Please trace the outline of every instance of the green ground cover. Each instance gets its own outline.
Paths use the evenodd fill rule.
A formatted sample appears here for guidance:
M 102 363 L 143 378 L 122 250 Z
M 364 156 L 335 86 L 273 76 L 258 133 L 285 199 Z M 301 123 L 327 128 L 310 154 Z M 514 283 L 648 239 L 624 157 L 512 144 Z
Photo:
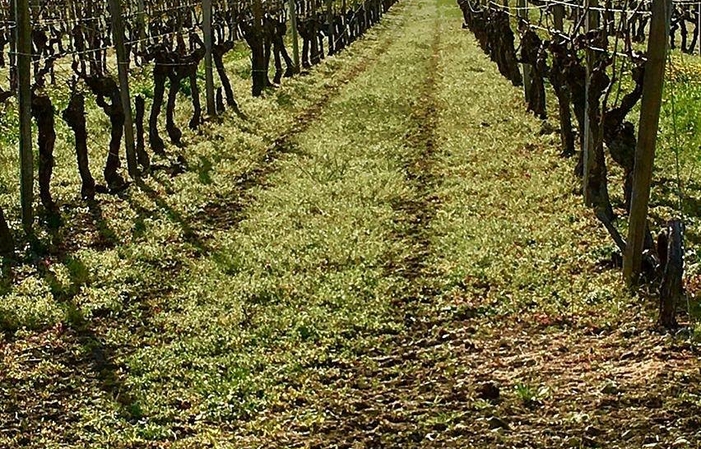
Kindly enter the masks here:
M 556 133 L 541 133 L 542 123 L 524 112 L 522 93 L 502 79 L 461 23 L 460 9 L 448 0 L 406 0 L 396 5 L 377 27 L 348 50 L 257 100 L 249 98 L 244 59 L 229 63 L 241 71 L 235 83 L 246 118 L 229 115 L 186 137 L 187 147 L 170 150 L 170 165 L 180 154 L 188 163 L 181 174 L 160 170 L 118 197 L 99 196 L 99 203 L 88 207 L 78 200 L 77 176 L 68 146 L 60 147 L 56 179 L 65 225 L 57 230 L 42 226 L 41 246 L 18 264 L 5 267 L 0 304 L 0 446 L 14 448 L 493 447 L 638 447 L 645 444 L 697 448 L 701 395 L 696 343 L 690 333 L 668 336 L 654 329 L 654 298 L 624 291 L 619 272 L 606 264 L 614 245 L 577 195 L 571 160 L 560 159 Z M 5 172 L 2 204 L 12 205 L 11 172 Z M 2 148 L 3 158 L 12 166 L 11 150 Z M 92 147 L 96 173 L 100 148 Z M 187 108 L 179 109 L 179 118 L 186 122 Z

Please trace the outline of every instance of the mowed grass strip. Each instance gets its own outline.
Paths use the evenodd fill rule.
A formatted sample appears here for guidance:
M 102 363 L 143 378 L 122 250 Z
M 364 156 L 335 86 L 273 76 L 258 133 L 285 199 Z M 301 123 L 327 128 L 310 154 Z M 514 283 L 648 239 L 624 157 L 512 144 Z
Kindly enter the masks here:
M 9 332 L 3 345 L 3 416 L 8 418 L 0 443 L 8 447 L 161 447 L 179 441 L 182 448 L 232 444 L 233 433 L 258 414 L 303 393 L 303 375 L 335 357 L 353 358 L 353 352 L 371 344 L 370 335 L 392 332 L 396 324 L 388 306 L 392 280 L 383 279 L 385 259 L 397 243 L 389 241 L 394 213 L 391 204 L 407 192 L 400 164 L 416 90 L 426 66 L 413 63 L 427 50 L 418 46 L 408 51 L 402 45 L 410 36 L 410 24 L 419 12 L 414 4 L 408 12 L 400 5 L 369 36 L 307 77 L 293 81 L 263 100 L 243 100 L 242 108 L 250 115 L 246 122 L 230 117 L 228 123 L 208 125 L 185 152 L 190 169 L 174 178 L 159 172 L 139 190 L 130 190 L 125 197 L 103 205 L 96 239 L 108 234 L 113 240 L 99 248 L 92 243 L 62 259 L 46 258 L 24 269 L 22 287 L 8 284 L 4 314 Z M 325 92 L 348 80 L 348 73 L 359 74 L 369 71 L 340 91 L 340 95 L 303 134 L 288 141 L 277 161 L 269 161 L 268 151 L 274 140 L 295 125 L 295 114 L 315 105 Z M 246 186 L 246 201 L 240 204 L 240 181 L 263 164 L 274 164 L 256 184 Z
M 440 0 L 445 16 L 437 92 L 440 104 L 437 137 L 436 167 L 444 174 L 437 195 L 441 204 L 432 223 L 434 259 L 442 293 L 429 308 L 471 351 L 451 351 L 452 360 L 444 370 L 459 380 L 459 389 L 468 399 L 464 410 L 470 418 L 457 418 L 431 443 L 440 448 L 467 441 L 474 447 L 513 447 L 525 444 L 539 447 L 584 446 L 638 447 L 655 441 L 663 445 L 698 445 L 699 381 L 698 360 L 688 334 L 666 335 L 655 330 L 656 306 L 654 297 L 632 295 L 624 289 L 619 269 L 610 264 L 614 244 L 578 194 L 578 181 L 573 174 L 574 161 L 559 157 L 559 136 L 524 111 L 523 91 L 502 78 L 469 32 L 460 30 L 460 11 L 451 2 Z M 486 385 L 498 385 L 501 393 L 497 401 Z
M 226 210 L 239 209 L 250 200 L 241 192 L 275 157 L 274 142 L 301 126 L 297 120 L 325 103 L 330 92 L 335 90 L 386 46 L 386 41 L 378 39 L 388 23 L 382 23 L 341 54 L 326 60 L 307 75 L 285 80 L 280 88 L 266 92 L 263 99 L 250 98 L 250 73 L 242 69 L 251 62 L 243 42 L 228 56 L 227 63 L 244 119 L 229 110 L 219 121 L 214 120 L 194 132 L 186 127 L 192 113 L 185 89 L 178 98 L 176 122 L 184 132 L 184 149 L 170 145 L 166 135 L 163 116 L 159 128 L 168 145 L 168 158 L 153 157 L 154 171 L 139 188 L 132 188 L 118 196 L 98 195 L 98 204 L 89 205 L 80 200 L 80 186 L 71 131 L 57 118 L 56 164 L 52 181 L 52 192 L 61 209 L 61 226 L 55 228 L 45 221 L 39 207 L 40 219 L 36 229 L 37 241 L 31 250 L 23 251 L 20 265 L 6 268 L 0 281 L 0 328 L 10 333 L 19 328 L 40 329 L 65 319 L 67 313 L 60 301 L 80 296 L 81 309 L 90 316 L 90 309 L 119 308 L 123 298 L 155 288 L 165 287 L 157 274 L 163 266 L 180 266 L 173 259 L 208 250 L 203 246 L 214 230 L 235 223 Z M 3 134 L 9 144 L 0 146 L 0 201 L 15 230 L 19 229 L 18 154 L 10 131 Z M 100 183 L 109 139 L 108 119 L 88 96 L 87 112 L 91 169 L 94 177 Z M 146 95 L 149 108 L 153 88 L 148 73 L 136 73 L 133 80 L 135 92 Z M 57 111 L 62 111 L 69 99 L 69 92 L 61 86 L 47 89 Z M 4 127 L 13 128 L 11 105 L 0 121 Z M 85 308 L 84 296 L 92 306 Z
M 203 364 L 221 365 L 223 370 L 188 370 L 189 381 L 158 378 L 179 392 L 152 407 L 154 414 L 177 407 L 177 395 L 191 395 L 192 413 L 202 417 L 202 428 L 217 428 L 224 442 L 228 435 L 238 435 L 231 447 L 255 446 L 262 440 L 285 446 L 283 434 L 310 431 L 326 419 L 324 410 L 310 405 L 318 399 L 318 378 L 335 373 L 339 366 L 353 365 L 361 354 L 373 347 L 382 335 L 396 333 L 402 324 L 392 305 L 400 279 L 386 276 L 387 259 L 412 250 L 393 239 L 397 212 L 392 206 L 413 194 L 405 179 L 404 164 L 407 153 L 413 151 L 406 138 L 417 126 L 411 118 L 427 75 L 430 48 L 423 39 L 431 30 L 424 21 L 431 9 L 425 2 L 409 2 L 401 29 L 391 32 L 391 44 L 385 53 L 356 79 L 350 82 L 324 110 L 316 124 L 290 142 L 291 150 L 278 161 L 277 170 L 266 178 L 266 187 L 255 190 L 255 200 L 236 232 L 222 232 L 215 237 L 222 247 L 215 257 L 203 259 L 190 267 L 189 286 L 171 300 L 185 310 L 158 316 L 167 334 L 188 336 L 171 342 L 156 336 L 160 343 L 133 355 L 131 365 L 144 365 L 149 373 L 173 373 L 185 354 Z M 129 379 L 147 398 L 154 387 L 145 375 Z M 201 439 L 199 435 L 182 442 L 183 448 Z M 206 279 L 204 292 L 192 294 L 200 289 Z M 284 413 L 285 419 L 270 418 Z
M 533 310 L 585 320 L 589 309 L 608 312 L 596 319 L 614 322 L 622 307 L 629 305 L 629 296 L 624 293 L 617 270 L 604 270 L 596 264 L 610 254 L 613 245 L 577 194 L 578 182 L 574 175 L 574 161 L 561 158 L 558 151 L 559 136 L 554 132 L 542 132 L 542 122 L 524 111 L 523 91 L 495 74 L 495 65 L 489 61 L 468 32 L 459 32 L 460 17 L 452 11 L 446 12 L 451 19 L 445 33 L 437 94 L 442 104 L 437 132 L 441 157 L 438 163 L 446 175 L 440 193 L 443 206 L 435 220 L 436 245 L 447 283 L 443 289 L 459 296 L 471 296 L 478 292 L 490 313 L 516 314 Z M 441 0 L 449 10 L 449 2 Z

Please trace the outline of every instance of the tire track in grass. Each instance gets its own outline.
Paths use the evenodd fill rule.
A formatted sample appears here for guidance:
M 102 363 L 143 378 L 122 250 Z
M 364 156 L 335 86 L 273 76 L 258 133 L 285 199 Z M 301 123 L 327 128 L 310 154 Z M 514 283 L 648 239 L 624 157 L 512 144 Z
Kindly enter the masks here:
M 349 371 L 333 390 L 343 393 L 343 398 L 331 397 L 323 399 L 327 418 L 303 444 L 318 448 L 335 447 L 419 447 L 430 429 L 424 429 L 423 416 L 431 413 L 426 409 L 438 398 L 424 387 L 426 370 L 418 355 L 437 341 L 425 334 L 431 331 L 431 324 L 426 325 L 424 307 L 439 292 L 434 285 L 435 271 L 429 262 L 432 250 L 431 225 L 439 205 L 435 190 L 440 178 L 435 171 L 436 129 L 438 122 L 438 106 L 435 95 L 441 37 L 440 17 L 434 18 L 426 76 L 417 95 L 417 107 L 411 114 L 409 132 L 405 135 L 406 149 L 401 166 L 409 194 L 391 204 L 395 217 L 392 239 L 399 243 L 398 248 L 385 254 L 384 276 L 394 280 L 392 306 L 397 320 L 401 322 L 402 331 L 379 336 L 378 346 L 366 354 L 362 354 L 356 365 L 342 367 Z
M 402 242 L 409 250 L 405 255 L 392 255 L 386 267 L 388 276 L 403 279 L 404 288 L 399 293 L 398 307 L 409 306 L 416 301 L 429 300 L 435 293 L 435 289 L 429 286 L 429 280 L 433 274 L 427 262 L 431 250 L 430 233 L 431 223 L 437 211 L 437 198 L 434 192 L 439 179 L 434 171 L 434 160 L 437 120 L 437 107 L 435 95 L 440 41 L 439 24 L 436 22 L 431 44 L 431 54 L 428 64 L 428 75 L 424 82 L 423 89 L 418 100 L 419 107 L 412 115 L 413 129 L 406 137 L 408 144 L 413 150 L 407 156 L 404 166 L 406 181 L 415 195 L 393 205 L 394 209 L 397 214 L 397 229 L 394 238 Z M 411 316 L 406 319 L 411 322 Z
M 318 330 L 323 336 L 318 353 L 305 345 L 291 351 L 300 355 L 295 372 L 271 385 L 269 404 L 236 430 L 236 447 L 390 447 L 412 446 L 422 435 L 413 430 L 417 427 L 416 406 L 401 413 L 402 403 L 412 404 L 421 397 L 415 391 L 423 380 L 409 372 L 401 372 L 410 355 L 414 347 L 425 343 L 405 323 L 404 317 L 419 316 L 414 306 L 433 296 L 432 271 L 425 261 L 431 252 L 430 223 L 437 211 L 433 191 L 439 179 L 433 168 L 437 104 L 434 96 L 440 39 L 433 0 L 410 0 L 405 27 L 383 59 L 355 82 L 348 85 L 340 99 L 329 108 L 325 124 L 294 139 L 305 153 L 305 158 L 285 157 L 279 163 L 288 170 L 277 171 L 241 228 L 251 233 L 251 220 L 272 242 L 265 253 L 278 254 L 278 246 L 292 245 L 292 256 L 282 255 L 281 264 L 294 271 L 292 284 L 312 291 L 304 298 L 295 297 L 286 307 L 305 315 L 336 323 L 333 329 L 324 323 Z M 337 259 L 337 242 L 325 237 L 320 241 L 330 243 L 318 267 L 305 259 L 314 259 L 319 238 L 313 234 L 332 233 L 349 236 L 360 235 L 353 265 Z M 290 233 L 306 230 L 293 244 L 277 231 L 267 232 L 266 225 L 291 217 L 295 224 L 277 226 Z M 321 181 L 318 195 L 305 192 L 317 171 L 332 170 L 333 180 Z M 284 354 L 275 353 L 270 356 L 279 362 L 278 370 L 289 370 Z M 258 320 L 274 320 L 261 306 Z M 347 169 L 337 172 L 328 161 L 336 161 Z M 312 279 L 323 286 L 304 287 Z M 284 206 L 300 213 L 278 210 L 279 204 Z M 350 281 L 335 286 L 335 278 Z M 315 212 L 303 212 L 310 204 Z M 281 269 L 273 262 L 272 273 Z M 345 227 L 356 228 L 348 235 Z M 325 317 L 326 312 L 341 315 Z M 334 227 L 322 230 L 318 225 Z
M 369 408 L 380 410 L 369 422 L 377 426 L 369 429 L 366 412 L 360 411 L 359 433 L 351 439 L 346 440 L 346 444 L 352 444 L 352 439 L 365 435 L 375 439 L 373 443 L 391 447 L 417 447 L 426 445 L 425 437 L 431 430 L 425 428 L 424 419 L 440 395 L 431 389 L 430 368 L 426 363 L 431 361 L 432 353 L 431 347 L 441 341 L 432 338 L 433 324 L 426 311 L 439 291 L 435 283 L 437 272 L 430 263 L 432 251 L 432 224 L 439 206 L 439 200 L 435 192 L 441 180 L 435 166 L 435 155 L 437 144 L 438 107 L 436 95 L 441 39 L 440 17 L 434 8 L 435 17 L 427 75 L 418 99 L 418 107 L 412 115 L 413 129 L 407 136 L 408 146 L 412 149 L 407 153 L 404 166 L 406 182 L 414 194 L 393 205 L 397 217 L 394 238 L 403 244 L 403 254 L 390 254 L 385 268 L 387 276 L 398 279 L 398 286 L 393 304 L 398 316 L 402 317 L 404 324 L 403 332 L 387 340 L 373 357 L 374 370 L 359 373 L 361 378 L 359 385 L 372 385 L 374 379 L 380 379 L 379 389 L 359 389 L 360 402 L 372 404 Z

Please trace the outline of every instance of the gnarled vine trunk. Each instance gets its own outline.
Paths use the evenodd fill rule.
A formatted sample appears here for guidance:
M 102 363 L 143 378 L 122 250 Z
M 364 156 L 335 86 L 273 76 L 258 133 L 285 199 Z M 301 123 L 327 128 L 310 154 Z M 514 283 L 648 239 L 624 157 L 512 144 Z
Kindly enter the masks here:
M 63 111 L 62 116 L 64 120 L 73 131 L 75 138 L 75 147 L 79 171 L 82 182 L 81 193 L 83 199 L 90 201 L 94 200 L 95 194 L 95 182 L 91 174 L 89 166 L 87 140 L 87 131 L 85 113 L 85 102 L 83 94 L 74 93 L 71 98 L 68 107 Z
M 52 212 L 56 212 L 57 208 L 55 203 L 52 198 L 50 190 L 50 186 L 54 163 L 54 158 L 53 154 L 55 145 L 56 137 L 54 117 L 54 107 L 49 97 L 44 94 L 34 94 L 32 97 L 32 114 L 36 120 L 38 131 L 39 167 L 39 180 L 40 198 L 43 205 L 46 210 Z

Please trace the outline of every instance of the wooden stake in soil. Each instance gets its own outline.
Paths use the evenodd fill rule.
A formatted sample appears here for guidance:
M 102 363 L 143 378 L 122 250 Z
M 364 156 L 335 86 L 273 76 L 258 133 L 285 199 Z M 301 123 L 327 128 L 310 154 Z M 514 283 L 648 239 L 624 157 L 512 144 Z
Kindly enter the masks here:
M 530 64 L 522 64 L 523 71 L 523 75 L 525 98 L 526 102 L 530 102 L 530 90 L 532 82 L 532 68 Z M 528 23 L 529 21 L 529 11 L 527 7 L 527 0 L 518 0 L 517 4 L 518 8 L 518 16 Z
M 135 147 L 133 118 L 129 85 L 129 62 L 124 41 L 124 24 L 122 16 L 123 11 L 121 5 L 120 0 L 109 0 L 109 4 L 114 42 L 118 66 L 118 73 L 121 99 L 124 115 L 124 135 L 129 175 L 136 180 L 139 176 Z
M 642 98 L 637 148 L 635 158 L 629 223 L 628 242 L 624 257 L 623 272 L 626 283 L 630 286 L 635 284 L 640 273 L 646 230 L 650 190 L 661 107 L 667 47 L 667 38 L 669 31 L 672 0 L 653 0 L 651 21 Z
M 26 233 L 31 235 L 34 220 L 33 203 L 33 188 L 34 184 L 33 171 L 32 129 L 31 98 L 31 59 L 32 47 L 30 14 L 28 0 L 15 0 L 15 8 L 17 56 L 18 98 L 20 121 L 19 149 L 20 153 L 20 196 L 22 224 Z
M 207 115 L 212 116 L 216 115 L 215 92 L 214 86 L 213 63 L 212 48 L 213 50 L 212 16 L 212 0 L 203 0 L 203 28 L 205 48 L 205 67 L 206 89 Z
M 677 305 L 683 294 L 682 277 L 683 279 L 683 223 L 679 220 L 674 220 L 669 223 L 665 234 L 661 236 L 658 252 L 660 252 L 661 263 L 663 264 L 663 280 L 660 290 L 660 306 L 658 323 L 662 326 L 668 329 L 673 329 L 677 327 L 676 314 Z
M 590 112 L 589 91 L 594 62 L 596 57 L 594 50 L 586 49 L 586 72 L 585 95 L 584 134 L 583 161 L 583 193 L 586 206 L 592 206 L 593 202 L 589 185 L 590 175 L 594 161 L 594 148 L 596 141 L 591 129 Z M 586 33 L 599 28 L 599 18 L 598 11 L 594 8 L 598 8 L 598 0 L 586 0 L 586 12 L 587 16 L 586 25 Z
M 327 31 L 328 35 L 328 52 L 327 52 L 329 56 L 335 53 L 334 29 L 333 16 L 333 0 L 327 0 L 327 27 L 328 27 Z
M 264 53 L 263 38 L 263 9 L 261 0 L 253 0 L 253 20 L 254 18 L 253 29 L 254 37 L 251 42 L 252 60 L 252 95 L 255 97 L 261 96 L 264 90 L 267 86 L 267 67 Z
M 292 37 L 293 55 L 294 66 L 293 71 L 296 74 L 300 72 L 300 60 L 299 49 L 298 34 L 297 25 L 296 4 L 295 0 L 288 0 L 290 19 L 290 24 Z

